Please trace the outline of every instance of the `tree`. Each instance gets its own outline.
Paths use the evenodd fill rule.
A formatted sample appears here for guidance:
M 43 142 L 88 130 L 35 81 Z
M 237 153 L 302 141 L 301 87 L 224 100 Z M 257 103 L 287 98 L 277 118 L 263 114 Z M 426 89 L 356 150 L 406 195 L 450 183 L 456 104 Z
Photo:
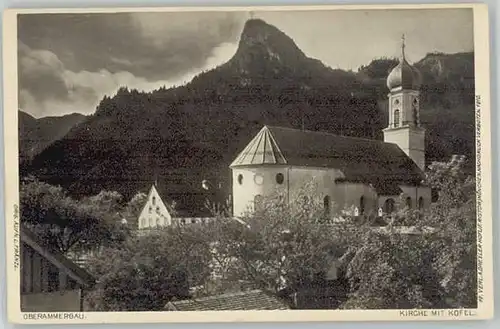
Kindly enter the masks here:
M 465 156 L 454 156 L 449 162 L 443 163 L 436 162 L 431 165 L 427 177 L 428 184 L 439 192 L 438 201 L 432 206 L 425 223 L 438 229 L 439 240 L 433 241 L 432 247 L 437 253 L 433 265 L 440 274 L 441 281 L 444 291 L 443 297 L 452 308 L 465 307 L 474 308 L 477 304 L 477 268 L 476 187 L 475 178 L 466 174 L 465 168 L 467 165 Z
M 160 311 L 171 298 L 190 298 L 190 288 L 204 284 L 209 276 L 211 255 L 209 246 L 204 238 L 203 231 L 195 226 L 188 226 L 184 227 L 174 226 L 167 228 L 151 231 L 144 235 L 129 238 L 121 247 L 106 248 L 100 253 L 89 260 L 89 269 L 95 276 L 100 278 L 96 290 L 90 293 L 86 298 L 87 305 L 94 311 Z
M 132 218 L 137 218 L 139 215 L 147 200 L 147 196 L 144 192 L 139 192 L 130 199 L 126 206 L 126 214 Z
M 428 251 L 429 244 L 425 235 L 416 235 L 380 232 L 367 230 L 364 235 L 360 245 L 353 253 L 352 258 L 348 264 L 346 274 L 351 286 L 351 292 L 347 302 L 343 304 L 341 308 L 352 309 L 397 309 L 434 308 L 438 307 L 441 301 L 438 296 L 439 282 L 437 275 L 431 265 L 432 253 Z
M 278 192 L 264 199 L 257 210 L 248 213 L 240 219 L 219 220 L 211 227 L 216 251 L 215 260 L 225 268 L 225 275 L 222 279 L 229 286 L 236 281 L 245 282 L 255 288 L 259 288 L 278 295 L 285 289 L 303 287 L 313 282 L 324 278 L 325 273 L 332 265 L 334 260 L 342 255 L 346 248 L 342 235 L 340 226 L 332 225 L 331 216 L 325 216 L 322 198 L 315 193 L 315 183 L 307 184 L 290 202 L 285 202 L 284 196 Z
M 357 241 L 352 241 L 351 245 L 355 247 L 348 265 L 346 274 L 351 284 L 351 293 L 343 308 L 365 309 L 402 308 L 445 308 L 476 307 L 476 245 L 475 186 L 474 179 L 464 173 L 465 157 L 454 157 L 449 163 L 433 163 L 427 173 L 426 184 L 439 192 L 439 200 L 425 213 L 403 209 L 396 214 L 394 220 L 389 219 L 390 225 L 412 225 L 418 228 L 429 227 L 433 228 L 432 233 L 402 234 L 390 231 L 383 234 L 373 230 L 366 230 Z
M 117 194 L 113 192 L 106 192 L 94 197 L 87 198 L 81 201 L 75 200 L 67 195 L 63 189 L 37 180 L 30 177 L 22 182 L 20 188 L 20 203 L 21 219 L 24 225 L 28 226 L 52 247 L 58 249 L 64 253 L 73 249 L 85 250 L 96 246 L 118 242 L 124 239 L 124 232 L 120 231 L 115 211 L 117 210 L 116 206 L 113 201 Z

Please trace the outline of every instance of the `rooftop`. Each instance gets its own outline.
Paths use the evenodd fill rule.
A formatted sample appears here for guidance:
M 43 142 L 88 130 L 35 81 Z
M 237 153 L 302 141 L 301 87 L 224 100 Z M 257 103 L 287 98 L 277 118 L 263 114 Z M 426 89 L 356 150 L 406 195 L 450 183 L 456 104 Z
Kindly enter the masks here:
M 260 290 L 253 290 L 248 291 L 212 296 L 201 298 L 169 302 L 165 307 L 168 311 L 212 311 L 235 310 L 283 310 L 290 309 L 287 303 L 279 298 Z
M 375 140 L 335 135 L 327 132 L 310 131 L 280 127 L 264 126 L 232 163 L 230 167 L 269 165 L 284 165 L 334 168 L 343 171 L 345 181 L 357 181 L 379 185 L 388 181 L 405 182 L 420 182 L 423 178 L 423 173 L 413 161 L 396 144 Z

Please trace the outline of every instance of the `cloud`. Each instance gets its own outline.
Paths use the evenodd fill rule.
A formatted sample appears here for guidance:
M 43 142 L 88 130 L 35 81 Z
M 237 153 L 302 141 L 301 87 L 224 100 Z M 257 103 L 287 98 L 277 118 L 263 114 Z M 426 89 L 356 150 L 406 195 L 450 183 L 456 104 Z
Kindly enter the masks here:
M 19 96 L 21 109 L 36 117 L 62 115 L 76 112 L 86 114 L 93 113 L 100 100 L 106 95 L 114 95 L 118 88 L 124 86 L 141 91 L 151 91 L 163 86 L 168 87 L 185 84 L 202 71 L 209 70 L 224 63 L 233 56 L 237 48 L 237 43 L 223 43 L 213 49 L 212 53 L 200 66 L 193 68 L 179 77 L 166 80 L 157 80 L 151 81 L 143 77 L 139 77 L 128 71 L 111 72 L 105 68 L 95 71 L 82 70 L 77 72 L 67 69 L 57 55 L 49 51 L 33 49 L 20 41 L 19 46 Z
M 104 68 L 113 73 L 128 71 L 134 75 L 143 77 L 151 81 L 178 78 L 193 69 L 204 65 L 205 61 L 220 44 L 237 42 L 246 18 L 245 13 L 229 12 L 213 12 L 167 13 L 143 12 L 139 13 L 75 14 L 48 14 L 20 15 L 19 21 L 18 37 L 33 49 L 45 49 L 57 55 L 67 69 L 77 72 L 84 70 L 92 72 L 96 72 Z

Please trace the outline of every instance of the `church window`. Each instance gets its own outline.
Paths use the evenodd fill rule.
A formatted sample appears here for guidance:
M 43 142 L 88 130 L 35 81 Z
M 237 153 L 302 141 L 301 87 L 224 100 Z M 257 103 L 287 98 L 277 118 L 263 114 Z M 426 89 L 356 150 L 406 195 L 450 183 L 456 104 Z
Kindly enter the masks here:
M 152 213 L 152 207 L 150 205 L 149 209 L 149 213 Z
M 328 196 L 325 196 L 323 202 L 324 200 L 324 210 L 326 215 L 329 215 L 330 213 L 330 196 L 326 195 Z
M 243 181 L 243 175 L 241 174 L 239 174 L 237 178 L 238 183 L 241 185 L 242 185 Z
M 259 174 L 256 174 L 254 177 L 254 181 L 257 185 L 261 185 L 263 182 L 263 176 Z
M 156 212 L 159 213 L 160 209 L 158 205 L 156 208 Z
M 407 197 L 406 200 L 406 207 L 409 209 L 413 208 L 412 207 L 412 202 L 411 197 Z
M 194 224 L 196 223 L 196 219 L 192 218 L 194 219 L 191 219 L 191 223 Z
M 364 196 L 361 196 L 360 199 L 359 205 L 360 203 L 359 211 L 360 215 L 363 215 L 365 211 L 365 200 Z
M 394 104 L 397 105 L 399 104 L 399 99 L 395 99 Z
M 399 127 L 400 123 L 400 112 L 397 108 L 394 112 L 394 127 Z
M 420 197 L 418 201 L 418 206 L 419 210 L 422 210 L 424 207 L 424 201 L 423 197 Z
M 262 209 L 263 197 L 260 195 L 256 195 L 254 198 L 254 206 L 256 211 Z
M 387 214 L 391 214 L 394 210 L 395 203 L 393 199 L 392 198 L 385 200 L 385 213 Z
M 152 198 L 152 204 L 155 205 L 156 201 L 156 199 L 154 195 Z
M 284 175 L 282 173 L 278 173 L 276 176 L 276 182 L 279 184 L 283 184 L 284 180 Z
M 413 106 L 413 116 L 414 124 L 417 125 L 419 124 L 418 112 L 416 106 Z

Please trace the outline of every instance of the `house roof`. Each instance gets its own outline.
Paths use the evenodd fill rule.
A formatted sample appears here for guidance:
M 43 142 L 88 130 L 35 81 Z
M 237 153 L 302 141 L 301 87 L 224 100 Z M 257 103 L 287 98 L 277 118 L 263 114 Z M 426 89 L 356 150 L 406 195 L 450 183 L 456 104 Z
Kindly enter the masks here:
M 333 168 L 341 170 L 344 175 L 343 180 L 351 182 L 355 181 L 372 183 L 377 184 L 388 180 L 400 182 L 420 182 L 423 178 L 423 173 L 417 165 L 396 144 L 375 140 L 341 136 L 323 132 L 307 131 L 289 128 L 264 126 L 258 134 L 236 158 L 230 167 L 262 165 L 288 165 Z
M 286 302 L 261 290 L 254 290 L 250 291 L 240 292 L 187 300 L 175 301 L 171 301 L 164 307 L 171 311 L 212 311 L 235 310 L 285 310 L 290 308 Z
M 38 236 L 25 226 L 21 224 L 20 231 L 21 242 L 25 243 L 35 250 L 52 263 L 58 267 L 64 269 L 68 275 L 81 284 L 85 286 L 91 286 L 95 283 L 95 279 L 92 275 L 69 259 L 59 251 L 46 245 Z

